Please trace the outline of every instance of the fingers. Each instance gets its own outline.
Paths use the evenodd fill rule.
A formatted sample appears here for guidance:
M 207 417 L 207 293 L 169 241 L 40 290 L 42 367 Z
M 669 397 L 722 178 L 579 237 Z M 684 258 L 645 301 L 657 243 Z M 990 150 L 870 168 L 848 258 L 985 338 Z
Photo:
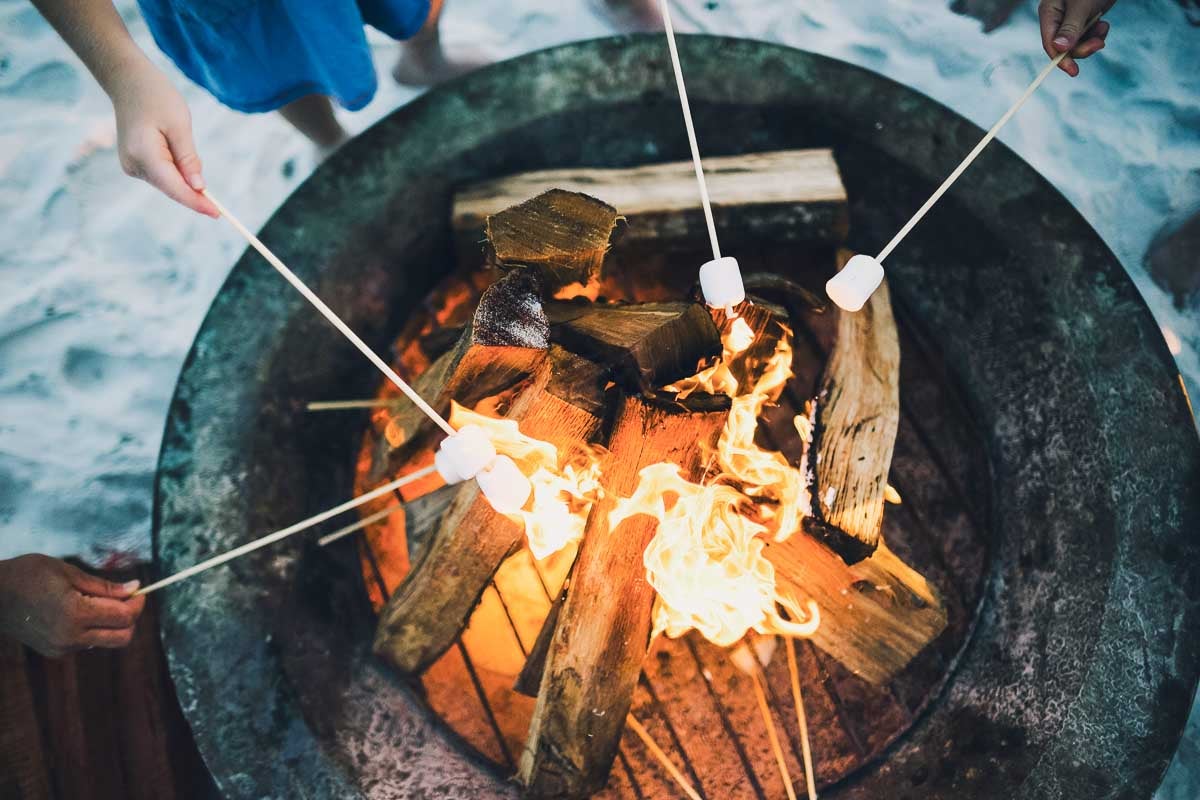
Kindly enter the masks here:
M 1077 60 L 1089 57 L 1105 47 L 1107 36 L 1111 28 L 1110 24 L 1105 21 L 1099 21 L 1082 36 L 1079 43 L 1071 52 L 1071 57 Z
M 1041 0 L 1038 10 L 1041 36 L 1043 47 L 1047 55 L 1052 58 L 1058 55 L 1060 51 L 1056 49 L 1053 41 L 1063 20 L 1065 13 L 1065 0 Z
M 121 163 L 128 174 L 146 181 L 175 201 L 199 213 L 215 218 L 220 216 L 211 202 L 186 182 L 165 134 L 155 129 L 130 143 Z M 199 171 L 200 162 L 193 149 L 183 144 L 183 138 L 175 133 L 174 138 L 180 142 L 176 147 L 184 160 L 185 166 L 192 171 L 192 178 L 203 184 Z M 190 130 L 185 141 L 190 145 Z
M 96 647 L 113 649 L 126 647 L 131 643 L 134 633 L 134 628 L 114 629 L 97 629 L 86 630 L 78 641 L 78 649 Z
M 219 212 L 209 199 L 200 193 L 206 185 L 202 175 L 202 165 L 194 144 L 189 120 L 187 125 L 180 125 L 177 130 L 167 131 L 167 143 L 178 171 L 183 177 L 189 188 L 193 190 L 198 206 L 189 206 L 214 218 L 219 217 Z
M 1089 21 L 1111 6 L 1112 2 L 1090 3 L 1079 0 L 1042 0 L 1039 6 L 1039 21 L 1043 47 L 1048 56 L 1055 57 L 1062 53 L 1070 53 L 1059 62 L 1059 68 L 1073 77 L 1078 76 L 1079 70 L 1076 60 L 1090 56 L 1103 48 L 1110 28 L 1107 22 L 1099 21 L 1086 30 Z
M 64 573 L 72 586 L 82 594 L 98 598 L 112 598 L 123 600 L 130 597 L 139 586 L 139 582 L 135 580 L 124 584 L 112 582 L 90 574 L 70 564 L 63 563 Z
M 105 629 L 121 629 L 133 627 L 144 609 L 146 597 L 142 596 L 126 600 L 120 600 L 104 597 L 94 597 L 82 595 L 78 598 L 77 621 L 80 626 L 86 629 L 100 628 Z

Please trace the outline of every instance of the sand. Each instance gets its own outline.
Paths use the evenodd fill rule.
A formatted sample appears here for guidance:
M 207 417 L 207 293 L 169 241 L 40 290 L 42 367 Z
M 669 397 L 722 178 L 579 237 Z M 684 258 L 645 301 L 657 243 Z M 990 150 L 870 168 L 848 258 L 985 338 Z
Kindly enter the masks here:
M 166 409 L 184 355 L 213 296 L 243 245 L 226 225 L 191 214 L 119 172 L 110 105 L 81 65 L 26 1 L 0 0 L 0 558 L 28 551 L 80 555 L 95 563 L 148 558 L 153 474 Z M 1186 22 L 1184 10 L 1171 0 L 1124 1 L 1108 17 L 1114 26 L 1108 50 L 1086 63 L 1078 80 L 1055 74 L 1000 137 L 1061 189 L 1113 248 L 1154 311 L 1193 396 L 1200 396 L 1200 311 L 1178 311 L 1141 266 L 1146 249 L 1159 227 L 1200 210 L 1200 30 Z M 979 23 L 928 0 L 783 2 L 779 0 L 685 1 L 675 3 L 676 28 L 782 42 L 849 61 L 901 80 L 988 128 L 1042 64 L 1032 1 L 999 30 L 985 36 Z M 133 3 L 118 2 L 133 34 L 177 82 L 192 107 L 197 145 L 213 190 L 252 227 L 257 227 L 314 167 L 314 150 L 274 115 L 246 117 L 225 109 L 183 78 L 155 49 Z M 523 0 L 510 4 L 449 0 L 443 30 L 448 46 L 502 58 L 576 39 L 605 35 L 617 29 L 596 0 Z M 380 90 L 368 109 L 342 118 L 355 133 L 417 94 L 390 81 L 395 45 L 372 33 Z M 1199 735 L 1191 733 L 1160 794 L 1161 800 L 1197 797 Z

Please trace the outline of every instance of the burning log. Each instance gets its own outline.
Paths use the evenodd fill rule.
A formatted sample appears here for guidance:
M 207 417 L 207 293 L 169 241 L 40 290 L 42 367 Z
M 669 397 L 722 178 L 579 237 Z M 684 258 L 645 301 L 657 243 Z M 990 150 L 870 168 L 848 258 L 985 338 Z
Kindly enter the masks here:
M 599 275 L 618 217 L 615 208 L 584 193 L 551 189 L 516 205 L 507 203 L 486 219 L 486 233 L 490 261 L 499 268 L 507 269 L 520 265 L 531 266 L 540 272 L 548 290 L 552 292 L 572 283 L 586 284 Z
M 698 303 L 649 303 L 632 305 L 596 305 L 560 304 L 551 312 L 556 316 L 550 338 L 571 350 L 597 362 L 614 365 L 616 378 L 629 390 L 649 393 L 671 382 L 694 374 L 700 361 L 716 356 L 722 351 L 719 334 L 708 311 Z
M 814 463 L 813 516 L 806 520 L 806 529 L 841 555 L 850 564 L 870 556 L 880 542 L 885 492 L 899 420 L 899 341 L 885 281 L 858 313 L 839 312 L 837 340 L 827 362 L 818 398 L 814 445 L 817 456 Z M 844 252 L 838 260 L 845 262 Z
M 463 483 L 441 522 L 427 552 L 390 600 L 379 618 L 374 650 L 405 673 L 416 673 L 428 666 L 453 643 L 503 560 L 521 546 L 524 535 L 523 526 L 513 519 L 497 513 L 481 494 L 476 481 Z M 518 421 L 524 434 L 550 443 L 561 449 L 589 440 L 600 425 L 600 418 L 589 411 L 560 399 L 548 390 L 556 364 L 572 357 L 556 347 L 540 354 L 532 381 L 515 395 L 504 418 Z
M 705 159 L 704 165 L 723 242 L 757 239 L 767 232 L 774 241 L 832 244 L 844 243 L 848 227 L 847 197 L 832 152 L 826 148 L 740 155 Z M 617 169 L 563 169 L 518 174 L 469 187 L 455 196 L 452 223 L 460 242 L 478 242 L 486 217 L 552 188 L 590 194 L 617 208 L 630 224 L 622 240 L 652 240 L 658 245 L 671 242 L 694 242 L 706 237 L 705 223 L 696 195 L 696 180 L 691 161 Z
M 630 397 L 624 403 L 611 438 L 603 476 L 607 498 L 593 509 L 553 634 L 519 775 L 531 797 L 582 797 L 603 787 L 616 754 L 649 642 L 654 591 L 647 582 L 642 554 L 657 525 L 651 517 L 636 516 L 608 530 L 608 517 L 617 496 L 629 496 L 637 484 L 639 469 L 666 460 L 680 465 L 685 475 L 702 473 L 702 447 L 715 443 L 727 414 L 678 414 L 657 409 Z

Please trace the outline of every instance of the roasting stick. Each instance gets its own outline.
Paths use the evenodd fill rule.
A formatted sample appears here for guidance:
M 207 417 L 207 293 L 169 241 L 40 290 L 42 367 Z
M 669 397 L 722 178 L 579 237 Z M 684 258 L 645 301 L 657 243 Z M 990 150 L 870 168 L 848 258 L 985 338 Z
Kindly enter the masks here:
M 669 7 L 669 0 L 661 0 L 661 10 L 693 163 L 714 259 L 702 267 L 700 273 L 701 285 L 706 301 L 715 307 L 723 307 L 728 318 L 736 318 L 735 305 L 745 299 L 740 270 L 735 259 L 722 257 L 708 190 L 700 155 L 697 138 L 678 53 L 677 45 Z M 723 299 L 717 300 L 710 293 L 710 280 L 713 291 L 719 293 Z
M 174 584 L 212 568 L 219 566 L 239 557 L 312 527 L 326 520 L 388 494 L 406 485 L 436 473 L 436 468 L 432 466 L 414 472 L 304 520 L 185 569 L 168 577 L 137 590 L 133 596 L 145 595 Z
M 333 411 L 378 408 L 385 408 L 397 405 L 397 398 L 379 398 L 373 399 L 334 401 L 313 401 L 306 404 L 306 411 L 311 412 Z
M 256 250 L 338 330 L 424 413 L 449 435 L 454 435 L 456 430 L 381 358 L 333 311 L 249 230 L 220 203 L 206 188 L 203 193 L 214 205 L 220 213 L 246 240 Z
M 631 712 L 627 717 L 627 723 L 649 750 L 678 784 L 683 792 L 692 800 L 703 800 L 700 796 L 670 759 L 668 755 L 660 748 L 647 731 L 636 719 Z
M 1064 51 L 1051 59 L 1010 107 L 924 203 L 874 258 L 864 254 L 855 255 L 847 263 L 826 285 L 826 293 L 842 309 L 854 312 L 859 311 L 883 280 L 884 274 L 882 263 L 975 160 L 1069 53 Z M 1096 14 L 1085 24 L 1084 31 L 1088 30 L 1100 20 L 1101 14 Z
M 817 800 L 813 762 L 806 717 L 801 690 L 796 654 L 795 650 L 796 646 L 794 638 L 790 637 L 784 637 L 786 641 L 788 666 L 790 675 L 792 692 L 800 731 L 808 800 Z
M 396 503 L 363 519 L 339 529 L 318 539 L 318 545 L 324 547 L 381 520 L 402 509 L 404 504 Z
M 762 682 L 762 666 L 752 649 L 743 643 L 730 652 L 730 659 L 739 670 L 751 677 L 759 709 L 767 729 L 769 741 L 786 790 L 788 800 L 797 800 L 780 742 L 777 733 L 775 723 Z

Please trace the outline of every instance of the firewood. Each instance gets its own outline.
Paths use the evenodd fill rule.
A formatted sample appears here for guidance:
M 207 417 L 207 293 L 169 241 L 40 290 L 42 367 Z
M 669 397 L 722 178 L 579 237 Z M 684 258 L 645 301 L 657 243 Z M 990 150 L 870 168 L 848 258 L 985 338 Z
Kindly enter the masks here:
M 814 444 L 813 516 L 806 521 L 806 529 L 842 555 L 849 564 L 870 556 L 880 541 L 885 491 L 899 420 L 899 349 L 898 336 L 885 280 L 860 312 L 839 311 L 837 338 L 826 365 L 818 397 Z
M 774 241 L 837 244 L 844 242 L 848 226 L 847 197 L 831 150 L 825 149 L 772 152 L 705 159 L 704 165 L 717 223 L 723 242 L 752 241 L 767 235 Z M 697 196 L 695 174 L 690 160 L 620 169 L 562 169 L 517 174 L 468 187 L 455 196 L 452 222 L 459 242 L 467 245 L 480 239 L 486 217 L 554 187 L 595 196 L 619 210 L 629 223 L 621 241 L 654 240 L 656 244 L 697 242 L 707 238 L 705 223 Z
M 542 285 L 537 273 L 531 269 L 514 269 L 503 276 L 484 292 L 480 299 L 471 326 L 473 344 L 493 346 L 515 346 L 542 349 L 549 348 L 549 323 L 541 302 Z
M 766 555 L 776 568 L 776 585 L 802 601 L 813 599 L 820 608 L 820 624 L 811 641 L 840 662 L 850 671 L 874 684 L 886 683 L 946 627 L 946 611 L 938 590 L 891 552 L 882 541 L 871 556 L 850 566 L 834 551 L 807 535 L 797 533 L 782 543 L 768 544 Z
M 472 480 L 461 484 L 426 553 L 382 611 L 375 640 L 375 651 L 405 673 L 417 673 L 432 663 L 456 638 L 504 559 L 518 549 L 523 541 L 522 525 L 494 511 Z M 519 421 L 523 433 L 563 448 L 590 439 L 601 423 L 598 415 L 564 401 L 548 391 L 557 363 L 572 356 L 552 347 L 550 351 L 525 350 L 539 355 L 529 382 L 515 392 L 504 418 Z M 477 371 L 469 360 L 478 347 L 470 349 L 446 387 L 462 387 L 469 379 L 462 374 L 465 366 L 473 376 Z M 480 348 L 493 351 L 522 348 Z
M 485 225 L 489 260 L 497 267 L 507 269 L 522 265 L 535 268 L 542 274 L 546 290 L 552 293 L 561 287 L 574 283 L 586 284 L 599 275 L 618 217 L 617 209 L 587 194 L 553 188 L 534 196 L 527 194 L 490 212 Z
M 654 591 L 646 581 L 642 555 L 658 524 L 649 516 L 637 515 L 610 531 L 607 522 L 616 497 L 633 493 L 640 468 L 663 461 L 678 463 L 687 476 L 701 473 L 704 446 L 714 444 L 727 416 L 723 412 L 703 415 L 670 413 L 652 407 L 637 398 L 626 398 L 611 435 L 604 473 L 606 498 L 593 509 L 552 638 L 527 744 L 522 755 L 520 777 L 532 797 L 582 797 L 602 787 L 615 757 L 648 644 Z
M 695 374 L 700 361 L 720 355 L 721 345 L 718 331 L 705 307 L 694 303 L 646 303 L 642 304 L 562 304 L 549 310 L 556 321 L 551 328 L 551 338 L 568 349 L 599 363 L 613 365 L 615 369 L 614 377 L 630 392 L 648 393 L 673 381 Z

